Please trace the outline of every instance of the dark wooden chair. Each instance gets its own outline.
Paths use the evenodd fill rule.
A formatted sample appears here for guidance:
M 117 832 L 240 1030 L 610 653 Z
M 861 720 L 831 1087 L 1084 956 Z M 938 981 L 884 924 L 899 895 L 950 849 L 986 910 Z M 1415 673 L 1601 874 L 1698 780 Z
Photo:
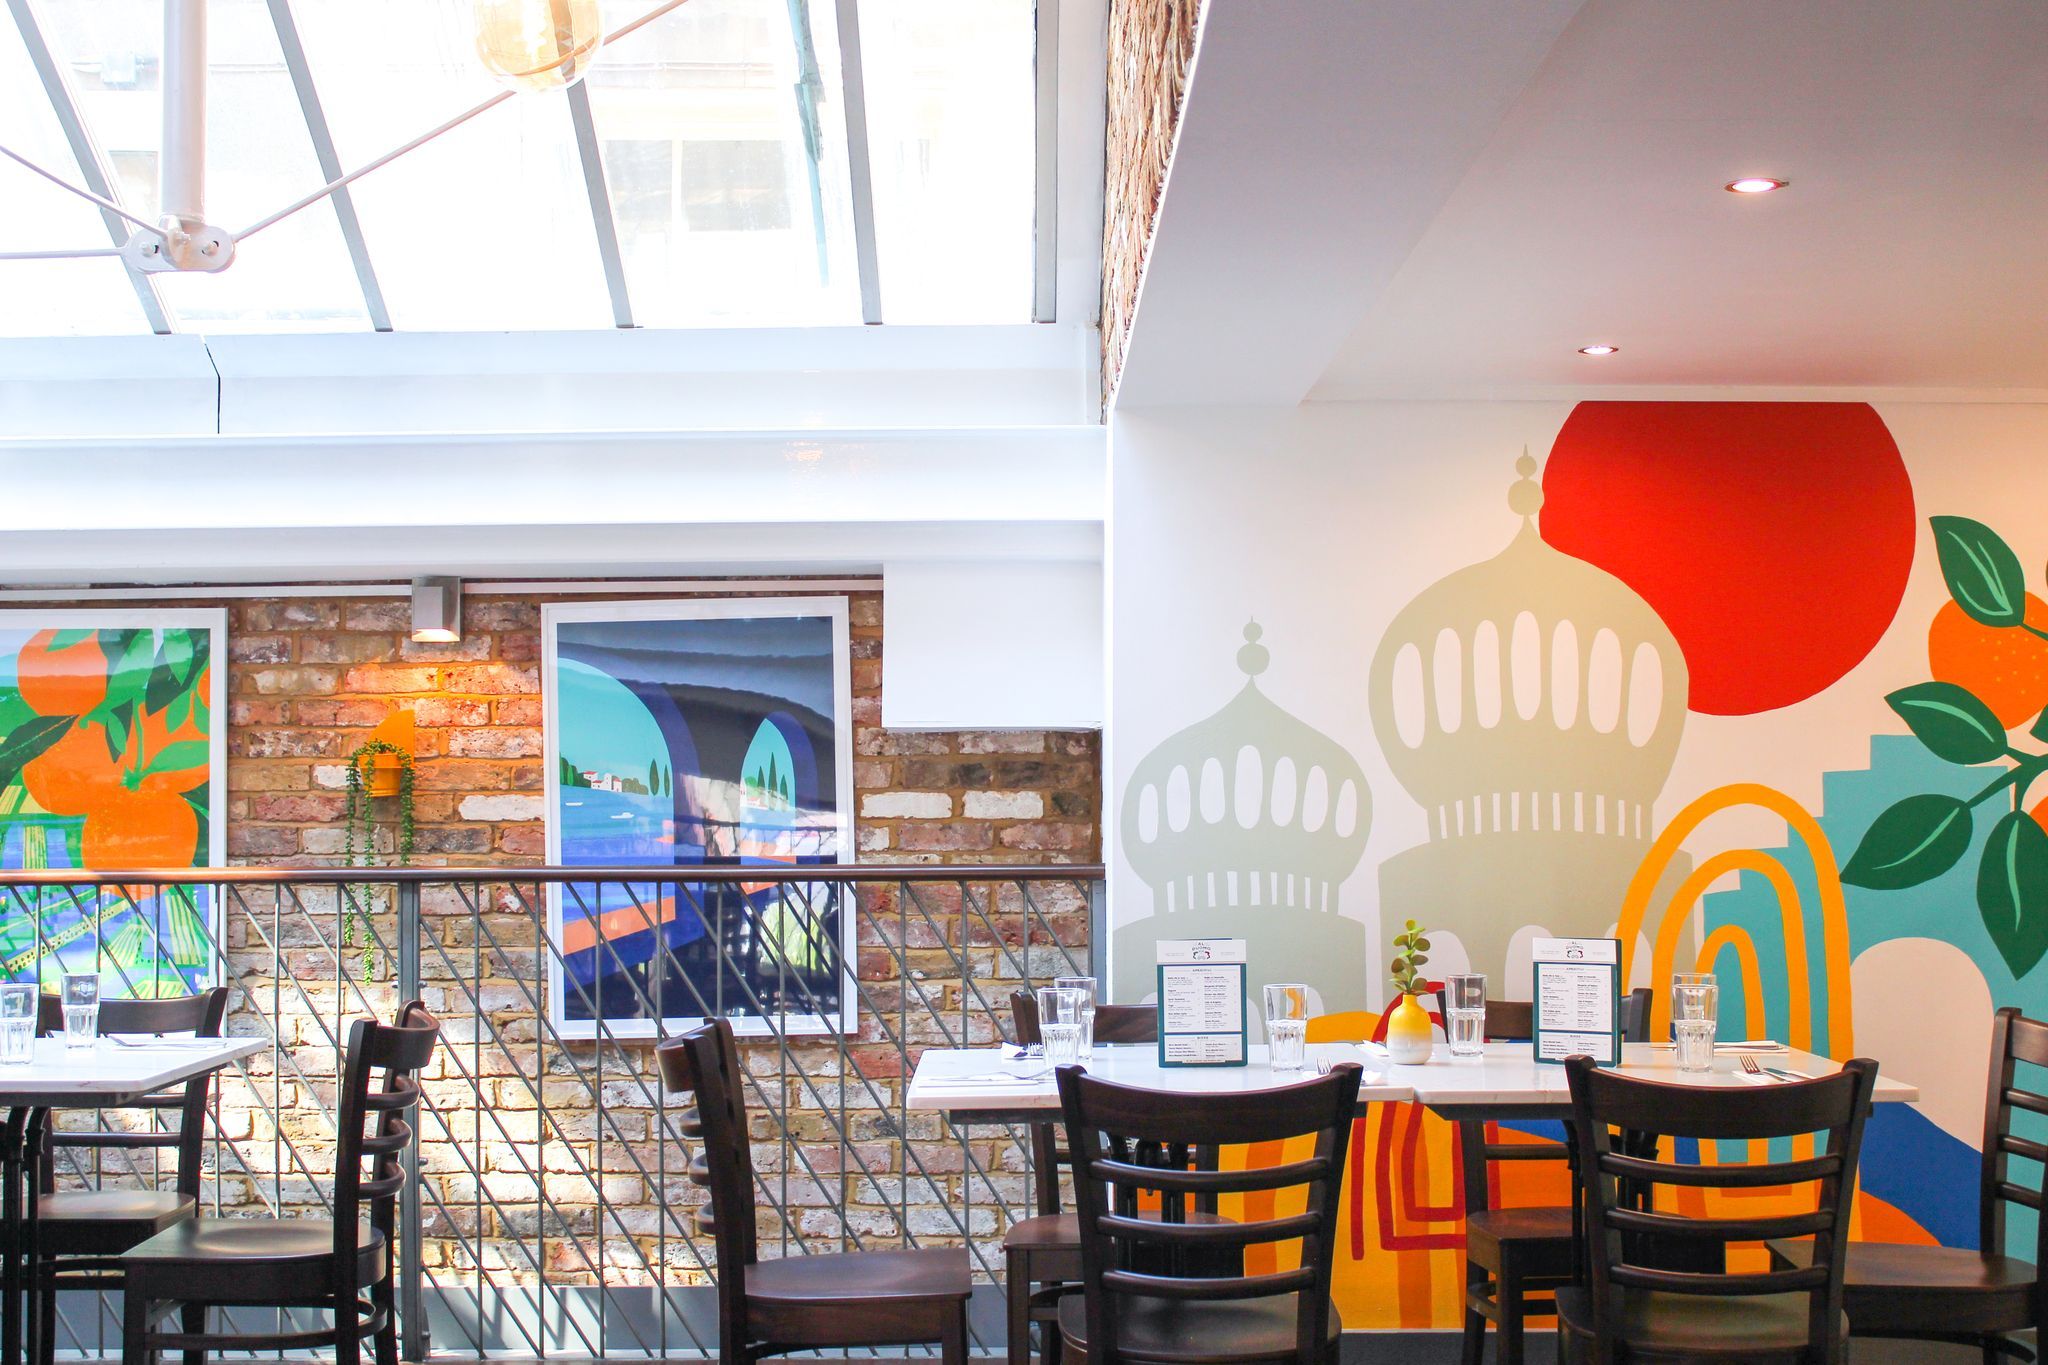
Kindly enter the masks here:
M 401 1007 L 392 1025 L 365 1018 L 352 1023 L 337 1092 L 337 1138 L 332 1218 L 194 1218 L 160 1232 L 125 1255 L 123 1365 L 153 1365 L 163 1350 L 183 1350 L 186 1365 L 202 1365 L 207 1351 L 296 1351 L 331 1345 L 336 1365 L 358 1365 L 363 1337 L 374 1337 L 377 1365 L 398 1365 L 392 1265 L 397 1200 L 405 1180 L 401 1159 L 414 1134 L 410 1121 L 420 1095 L 417 1073 L 432 1059 L 441 1025 L 417 999 Z M 333 1313 L 333 1325 L 262 1333 L 207 1329 L 207 1309 L 234 1307 L 326 1310 Z M 174 1312 L 183 1319 L 180 1330 L 164 1331 L 158 1325 Z
M 1568 1205 L 1495 1208 L 1489 1196 L 1492 1162 L 1569 1161 L 1570 1147 L 1553 1143 L 1508 1143 L 1490 1140 L 1486 1122 L 1467 1119 L 1457 1124 L 1466 1216 L 1466 1298 L 1463 1322 L 1462 1365 L 1477 1365 L 1483 1359 L 1486 1323 L 1495 1323 L 1499 1359 L 1506 1365 L 1520 1365 L 1524 1358 L 1526 1317 L 1552 1312 L 1551 1296 L 1558 1287 L 1574 1282 L 1577 1260 L 1573 1209 Z M 1530 1041 L 1533 1037 L 1532 1002 L 1487 1000 L 1485 1032 L 1488 1041 Z M 1652 992 L 1641 987 L 1622 999 L 1622 1025 L 1624 1042 L 1646 1042 Z
M 713 1236 L 716 1247 L 720 1362 L 743 1365 L 767 1356 L 803 1350 L 939 1343 L 944 1365 L 964 1365 L 967 1350 L 966 1308 L 971 1289 L 969 1260 L 965 1250 L 915 1249 L 807 1255 L 764 1260 L 758 1258 L 755 1210 L 755 1179 L 742 1086 L 744 1075 L 730 1024 L 721 1017 L 659 1045 L 657 1055 L 666 1089 L 694 1093 L 694 1115 L 683 1122 L 684 1132 L 701 1138 L 703 1151 L 689 1164 L 692 1181 L 710 1190 L 710 1205 L 695 1214 L 700 1228 Z
M 1339 1200 L 1361 1075 L 1360 1066 L 1345 1062 L 1320 1078 L 1268 1090 L 1198 1095 L 1158 1092 L 1097 1080 L 1075 1065 L 1057 1071 L 1082 1239 L 1082 1293 L 1060 1300 L 1059 1325 L 1065 1349 L 1090 1365 L 1129 1361 L 1171 1365 L 1258 1361 L 1336 1362 L 1342 1323 L 1328 1292 L 1337 1246 Z M 1227 1171 L 1191 1168 L 1194 1149 L 1276 1142 L 1312 1135 L 1312 1154 L 1261 1168 Z M 1271 1273 L 1214 1275 L 1192 1261 L 1198 1254 L 1299 1241 L 1299 1266 Z M 1239 1222 L 1197 1220 L 1193 1214 L 1221 1194 L 1273 1192 L 1278 1206 L 1302 1211 Z M 1137 1217 L 1139 1203 L 1156 1194 L 1161 1206 L 1157 1217 Z
M 1076 1215 L 1061 1210 L 1060 1175 L 1070 1163 L 1056 1121 L 1030 1124 L 1036 1215 L 1012 1225 L 1003 1241 L 1008 1319 L 1008 1360 L 1011 1365 L 1026 1365 L 1030 1358 L 1031 1327 L 1039 1327 L 1045 1365 L 1057 1365 L 1061 1358 L 1057 1320 L 1059 1299 L 1077 1288 L 1081 1277 L 1080 1231 Z M 1094 1026 L 1094 1041 L 1107 1044 L 1148 1044 L 1157 1042 L 1157 1010 L 1151 1006 L 1097 1005 Z M 1017 991 L 1010 998 L 1017 1043 L 1034 1046 L 1040 1040 L 1036 996 L 1030 991 Z
M 34 1358 L 46 1364 L 55 1358 L 58 1290 L 109 1290 L 123 1287 L 120 1255 L 174 1224 L 197 1216 L 205 1115 L 213 1077 L 208 1074 L 131 1106 L 152 1116 L 150 1127 L 137 1131 L 51 1131 L 39 1171 L 36 1286 L 41 1298 Z M 188 997 L 106 1000 L 99 1008 L 101 1034 L 187 1033 L 218 1038 L 230 992 L 217 987 Z M 59 1151 L 77 1153 L 80 1164 L 89 1158 L 96 1177 L 106 1153 L 125 1153 L 132 1175 L 149 1179 L 148 1185 L 56 1190 Z M 175 1178 L 170 1188 L 159 1188 L 158 1172 L 140 1170 L 141 1153 L 175 1152 Z M 49 1034 L 62 1029 L 61 1000 L 46 994 L 39 1001 L 39 1032 Z M 175 1114 L 176 1129 L 162 1127 L 156 1119 Z
M 1656 1360 L 1782 1362 L 1815 1365 L 1846 1360 L 1847 1322 L 1843 1309 L 1843 1266 L 1860 1145 L 1878 1069 L 1873 1060 L 1851 1059 L 1837 1074 L 1808 1081 L 1719 1088 L 1642 1081 L 1596 1067 L 1588 1057 L 1566 1060 L 1590 1261 L 1590 1284 L 1555 1291 L 1562 1362 Z M 1811 1211 L 1771 1215 L 1694 1217 L 1657 1209 L 1656 1191 L 1665 1186 L 1711 1191 L 1810 1186 L 1815 1192 Z M 1785 1138 L 1825 1134 L 1814 1155 L 1751 1164 L 1719 1165 L 1666 1163 L 1651 1144 L 1660 1136 L 1702 1142 Z M 1725 1270 L 1727 1244 L 1810 1237 L 1811 1257 L 1805 1266 L 1750 1272 Z M 1663 1269 L 1675 1260 L 1700 1269 Z
M 2031 1361 L 2034 1352 L 2011 1337 L 2043 1323 L 2038 1268 L 2048 1256 L 2048 1216 L 2037 1220 L 2032 1262 L 2007 1254 L 2005 1219 L 2007 1205 L 2043 1210 L 2042 1177 L 2038 1165 L 2032 1186 L 2013 1181 L 2007 1167 L 2012 1156 L 2033 1164 L 2048 1160 L 2048 1146 L 2013 1133 L 2016 1111 L 2048 1115 L 2048 1096 L 2018 1083 L 2018 1064 L 2048 1068 L 2048 1023 L 2024 1018 L 2016 1007 L 1998 1010 L 1994 1022 L 1979 1186 L 1980 1248 L 1860 1243 L 1849 1245 L 1844 1263 L 1844 1302 L 1852 1337 L 1919 1339 L 1977 1345 L 1987 1365 L 2006 1355 Z M 1795 1243 L 1772 1243 L 1774 1265 L 1801 1269 L 1811 1264 L 1811 1248 Z

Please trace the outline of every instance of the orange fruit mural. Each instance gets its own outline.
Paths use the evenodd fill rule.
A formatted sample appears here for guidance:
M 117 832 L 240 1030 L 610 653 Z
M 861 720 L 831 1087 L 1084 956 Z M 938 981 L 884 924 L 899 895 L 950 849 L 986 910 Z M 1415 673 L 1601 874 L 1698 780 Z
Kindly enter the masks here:
M 84 639 L 57 647 L 59 632 L 53 629 L 40 632 L 20 649 L 17 661 L 19 691 L 25 704 L 42 716 L 82 716 L 106 700 L 109 663 L 94 634 L 88 633 Z
M 2048 708 L 2048 641 L 2023 630 L 1987 626 L 1973 619 L 1952 599 L 1938 610 L 1929 629 L 1928 645 L 1930 669 L 1935 680 L 1961 685 L 1986 704 L 2008 730 L 2027 723 Z M 2028 592 L 2024 618 L 2027 625 L 2048 631 L 2048 603 Z

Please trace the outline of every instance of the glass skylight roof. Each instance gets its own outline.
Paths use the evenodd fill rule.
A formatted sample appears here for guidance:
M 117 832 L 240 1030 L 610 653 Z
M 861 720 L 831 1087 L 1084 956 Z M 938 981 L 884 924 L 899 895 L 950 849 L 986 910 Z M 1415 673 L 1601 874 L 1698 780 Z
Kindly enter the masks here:
M 843 325 L 871 322 L 1018 323 L 1032 321 L 1036 119 L 1033 0 L 693 0 L 602 50 L 585 83 L 570 93 L 522 94 L 353 183 L 346 202 L 322 201 L 240 242 L 233 265 L 218 274 L 133 275 L 116 259 L 0 261 L 0 335 L 369 330 L 513 330 L 558 328 Z M 316 129 L 331 139 L 331 165 L 354 170 L 498 91 L 473 53 L 468 0 L 209 0 L 207 219 L 236 232 L 325 183 Z M 162 0 L 27 0 L 27 26 L 0 17 L 0 143 L 74 183 L 87 184 L 59 111 L 75 106 L 99 172 L 125 210 L 154 221 L 161 145 Z M 107 214 L 0 159 L 0 252 L 110 247 Z M 607 31 L 643 16 L 658 0 L 602 0 Z M 50 92 L 30 54 L 47 44 L 64 88 Z M 864 316 L 859 241 L 873 240 L 870 316 Z M 849 81 L 841 44 L 859 37 L 859 79 Z

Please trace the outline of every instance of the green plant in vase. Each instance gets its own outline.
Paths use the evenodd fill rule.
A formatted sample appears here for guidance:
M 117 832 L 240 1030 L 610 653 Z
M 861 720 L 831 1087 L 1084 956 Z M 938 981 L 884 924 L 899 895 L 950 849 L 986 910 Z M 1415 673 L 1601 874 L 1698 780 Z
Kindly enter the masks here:
M 1432 1020 L 1417 998 L 1432 987 L 1420 970 L 1428 961 L 1429 940 L 1426 931 L 1412 919 L 1406 921 L 1404 931 L 1394 936 L 1395 953 L 1390 966 L 1391 980 L 1400 995 L 1387 1018 L 1386 1041 L 1390 1060 L 1398 1064 L 1417 1064 L 1427 1061 L 1433 1049 Z
M 375 866 L 375 832 L 374 799 L 364 772 L 382 755 L 393 759 L 398 770 L 397 799 L 396 866 L 408 866 L 415 846 L 414 761 L 410 751 L 384 740 L 373 739 L 360 746 L 347 758 L 343 859 L 344 867 Z M 361 970 L 365 983 L 377 975 L 376 940 L 368 919 L 368 885 L 353 885 L 344 888 L 342 950 L 362 949 Z

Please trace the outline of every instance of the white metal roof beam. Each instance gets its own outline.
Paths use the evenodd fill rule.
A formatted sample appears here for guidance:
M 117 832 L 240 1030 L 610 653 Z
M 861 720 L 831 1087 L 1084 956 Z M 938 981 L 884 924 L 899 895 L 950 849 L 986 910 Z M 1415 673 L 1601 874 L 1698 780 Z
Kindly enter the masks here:
M 567 92 L 578 155 L 615 326 L 619 328 L 635 327 L 606 173 L 596 130 L 587 80 L 578 80 Z
M 332 183 L 345 175 L 310 70 L 288 0 L 268 0 L 269 12 L 324 182 Z M 364 299 L 367 316 L 376 332 L 392 331 L 391 317 L 368 253 L 366 241 L 349 189 L 344 185 L 332 193 L 332 204 Z
M 95 139 L 91 135 L 62 71 L 49 46 L 31 0 L 8 0 L 9 7 L 88 189 L 103 199 L 118 202 L 115 189 Z M 130 264 L 127 271 L 152 331 L 167 335 L 174 329 L 153 280 Z M 125 243 L 131 233 L 120 217 L 102 208 L 101 215 L 116 248 Z
M 836 0 L 836 16 L 840 46 L 852 221 L 863 321 L 872 326 L 883 322 L 883 308 L 880 288 L 870 152 L 857 0 Z

